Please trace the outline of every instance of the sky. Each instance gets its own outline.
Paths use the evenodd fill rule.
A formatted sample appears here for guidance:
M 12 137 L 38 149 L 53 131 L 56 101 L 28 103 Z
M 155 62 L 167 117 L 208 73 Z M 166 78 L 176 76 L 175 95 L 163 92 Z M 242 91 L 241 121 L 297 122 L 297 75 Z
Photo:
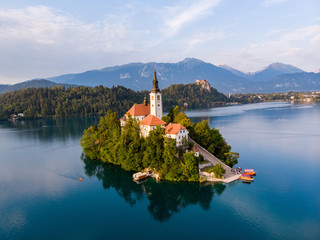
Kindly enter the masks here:
M 111 0 L 0 0 L 0 84 L 11 84 L 35 78 L 42 78 L 125 64 L 133 62 L 178 62 L 188 57 L 193 57 L 218 66 L 225 64 L 245 72 L 255 72 L 275 62 L 290 64 L 309 72 L 320 72 L 320 0 L 160 0 Z

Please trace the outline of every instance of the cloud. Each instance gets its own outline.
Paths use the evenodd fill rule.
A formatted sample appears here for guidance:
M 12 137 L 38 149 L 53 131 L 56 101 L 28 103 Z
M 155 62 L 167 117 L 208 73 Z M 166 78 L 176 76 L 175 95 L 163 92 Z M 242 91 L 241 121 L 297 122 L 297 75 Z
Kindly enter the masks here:
M 165 33 L 168 37 L 172 36 L 178 32 L 187 24 L 201 18 L 206 15 L 211 13 L 211 8 L 218 5 L 220 2 L 220 0 L 201 0 L 203 1 L 198 1 L 190 6 L 186 7 L 187 8 L 181 6 L 169 7 L 165 9 L 168 13 L 166 17 L 165 18 L 164 22 L 166 26 Z
M 110 53 L 109 58 L 122 55 L 126 52 L 134 51 L 134 47 L 128 39 L 131 33 L 129 29 L 130 25 L 125 16 L 116 17 L 108 15 L 103 19 L 91 22 L 85 22 L 70 14 L 61 10 L 44 6 L 31 6 L 31 7 L 15 9 L 0 9 L 0 51 L 2 56 L 0 59 L 0 71 L 2 76 L 0 82 L 18 82 L 14 80 L 20 77 L 20 81 L 36 77 L 43 77 L 52 75 L 61 74 L 72 71 L 79 71 L 88 69 L 99 66 L 106 55 Z
M 310 25 L 312 26 L 307 26 L 294 30 L 287 30 L 275 31 L 276 38 L 268 41 L 253 43 L 249 46 L 234 50 L 227 50 L 223 52 L 219 52 L 215 57 L 221 61 L 221 64 L 225 63 L 243 71 L 251 71 L 254 69 L 258 70 L 262 66 L 266 66 L 273 62 L 278 61 L 295 65 L 300 68 L 307 71 L 314 71 L 319 68 L 320 56 L 320 25 Z M 268 36 L 269 32 L 265 35 Z
M 289 1 L 287 0 L 265 0 L 264 3 L 266 5 L 273 5 L 285 2 Z
M 320 42 L 320 25 L 313 25 L 311 26 L 310 26 L 298 29 L 290 33 L 288 33 L 283 36 L 283 40 L 286 41 L 298 41 L 305 40 L 309 42 L 311 44 L 319 44 Z
M 0 29 L 1 33 L 0 40 L 3 44 L 4 41 L 27 41 L 42 45 L 66 45 L 77 50 L 92 49 L 107 50 L 117 48 L 117 42 L 126 37 L 127 30 L 122 22 L 110 18 L 104 20 L 91 23 L 85 23 L 62 11 L 44 6 L 34 6 L 21 9 L 0 10 L 0 19 L 1 25 Z
M 225 33 L 222 31 L 217 31 L 219 32 L 211 31 L 213 32 L 209 32 L 201 33 L 197 34 L 191 38 L 188 42 L 188 46 L 187 51 L 188 52 L 192 50 L 199 44 L 200 44 L 216 39 L 221 39 L 225 37 Z

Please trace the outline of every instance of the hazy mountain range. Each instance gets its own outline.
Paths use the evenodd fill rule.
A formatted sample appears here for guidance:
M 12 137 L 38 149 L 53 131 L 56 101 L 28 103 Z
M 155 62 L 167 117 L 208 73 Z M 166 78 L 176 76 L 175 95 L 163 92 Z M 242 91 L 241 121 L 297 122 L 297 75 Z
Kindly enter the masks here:
M 32 80 L 19 83 L 12 85 L 0 85 L 0 94 L 3 93 L 11 91 L 15 91 L 26 88 L 33 88 L 48 87 L 52 87 L 54 86 L 61 85 L 64 87 L 68 87 L 75 86 L 77 85 L 65 84 L 57 83 L 43 79 L 36 79 Z
M 304 71 L 291 65 L 279 63 L 274 63 L 259 71 L 252 73 L 245 73 L 226 65 L 218 66 L 193 58 L 187 58 L 177 63 L 132 63 L 119 66 L 109 67 L 98 70 L 87 71 L 82 73 L 70 74 L 47 78 L 45 79 L 51 82 L 59 84 L 95 86 L 100 85 L 111 87 L 115 85 L 119 85 L 136 90 L 150 90 L 152 86 L 153 72 L 156 69 L 159 82 L 159 87 L 162 89 L 174 84 L 181 83 L 185 84 L 194 82 L 197 79 L 206 79 L 214 87 L 219 91 L 225 93 L 246 93 L 250 92 L 254 93 L 269 92 L 306 91 L 313 91 L 320 90 L 320 74 L 304 72 Z M 1 91 L 7 91 L 7 89 Z

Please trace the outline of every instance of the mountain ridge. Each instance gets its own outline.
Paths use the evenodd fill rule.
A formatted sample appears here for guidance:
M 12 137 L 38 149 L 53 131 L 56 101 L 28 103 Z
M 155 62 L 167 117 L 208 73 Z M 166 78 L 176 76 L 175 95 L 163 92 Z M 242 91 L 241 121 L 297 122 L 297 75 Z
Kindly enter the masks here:
M 2 89 L 0 84 L 0 94 L 2 94 L 11 91 L 15 91 L 26 88 L 34 88 L 47 87 L 51 87 L 61 85 L 67 88 L 73 86 L 77 86 L 75 85 L 65 84 L 57 83 L 43 79 L 32 79 L 34 80 L 30 80 L 26 81 L 11 85 L 4 85 L 8 87 L 4 87 Z
M 84 72 L 67 74 L 46 78 L 46 80 L 59 84 L 91 86 L 92 87 L 102 85 L 107 87 L 118 86 L 124 86 L 136 91 L 148 90 L 152 87 L 153 71 L 156 69 L 159 82 L 159 87 L 163 89 L 173 84 L 187 84 L 192 83 L 197 79 L 205 79 L 215 88 L 222 93 L 275 92 L 287 90 L 288 91 L 299 91 L 297 85 L 304 91 L 308 91 L 319 90 L 319 79 L 317 73 L 308 73 L 292 65 L 280 63 L 273 63 L 262 69 L 253 73 L 245 73 L 226 65 L 216 66 L 210 63 L 194 58 L 187 58 L 176 63 L 167 63 L 147 62 L 149 63 L 136 62 L 113 66 L 100 69 L 89 70 Z M 290 83 L 296 79 L 298 82 L 294 85 Z M 304 83 L 303 76 L 307 79 Z

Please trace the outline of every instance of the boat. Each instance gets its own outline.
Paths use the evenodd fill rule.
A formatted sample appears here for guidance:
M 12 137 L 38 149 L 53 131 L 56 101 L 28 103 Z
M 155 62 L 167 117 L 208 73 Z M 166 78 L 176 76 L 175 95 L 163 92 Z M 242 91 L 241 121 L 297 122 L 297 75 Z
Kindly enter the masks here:
M 252 177 L 252 176 L 248 174 L 242 173 L 242 175 L 240 176 L 245 177 Z
M 79 177 L 78 179 L 79 181 L 83 181 L 83 178 Z
M 251 181 L 249 182 L 254 181 L 254 178 L 249 175 L 245 174 L 242 175 L 242 177 L 241 175 L 239 179 L 243 181 Z
M 135 181 L 139 181 L 144 179 L 148 177 L 148 174 L 145 172 L 139 172 L 134 174 L 133 173 L 133 178 Z
M 256 175 L 256 171 L 255 173 L 254 169 L 245 169 L 244 168 L 243 173 L 248 174 L 254 176 Z

